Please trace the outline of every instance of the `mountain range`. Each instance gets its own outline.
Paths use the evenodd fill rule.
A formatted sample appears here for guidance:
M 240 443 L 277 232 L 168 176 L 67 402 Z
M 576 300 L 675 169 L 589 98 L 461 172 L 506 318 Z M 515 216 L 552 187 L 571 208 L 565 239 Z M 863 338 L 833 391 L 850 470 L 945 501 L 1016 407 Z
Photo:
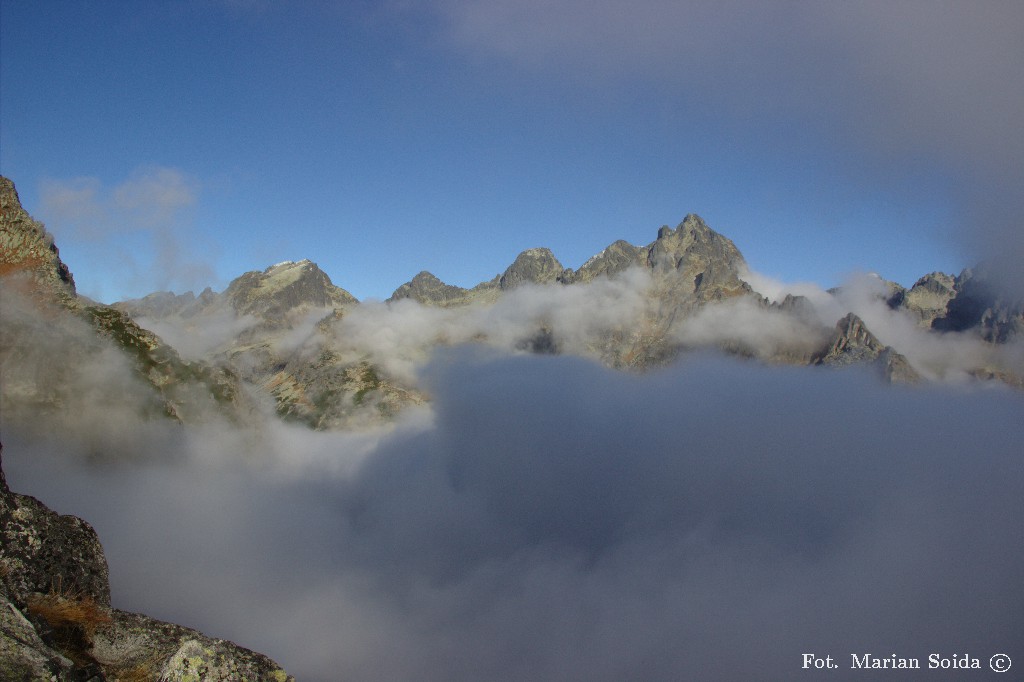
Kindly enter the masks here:
M 0 394 L 6 419 L 31 423 L 39 412 L 72 412 L 81 401 L 126 403 L 138 414 L 190 423 L 219 418 L 250 424 L 269 415 L 324 431 L 374 428 L 431 399 L 421 373 L 435 348 L 472 343 L 501 352 L 580 355 L 622 371 L 647 372 L 692 353 L 710 350 L 771 364 L 828 367 L 863 366 L 886 381 L 898 383 L 994 381 L 1024 387 L 1024 304 L 999 295 L 980 268 L 924 275 L 909 289 L 875 275 L 864 275 L 839 289 L 790 291 L 752 273 L 734 243 L 691 213 L 675 229 L 663 225 L 645 247 L 617 240 L 575 269 L 565 267 L 548 248 L 532 248 L 519 253 L 505 270 L 469 289 L 447 284 L 425 270 L 397 288 L 387 301 L 359 302 L 310 260 L 281 262 L 237 277 L 221 292 L 159 292 L 107 306 L 78 295 L 71 269 L 62 260 L 52 235 L 23 209 L 13 182 L 2 177 L 0 185 L 0 274 L 3 284 L 3 326 L 0 343 L 3 378 Z M 98 357 L 125 367 L 114 386 L 89 374 Z
M 10 180 L 0 182 L 0 274 L 8 291 L 2 347 L 4 370 L 3 399 L 7 413 L 45 409 L 75 401 L 66 394 L 89 354 L 118 351 L 132 368 L 136 379 L 129 388 L 140 411 L 188 421 L 214 414 L 241 421 L 271 410 L 281 418 L 326 430 L 373 427 L 430 398 L 415 369 L 438 347 L 471 342 L 512 352 L 577 354 L 626 371 L 648 371 L 707 348 L 772 364 L 826 366 L 864 365 L 889 382 L 996 380 L 1020 388 L 1024 381 L 1018 342 L 1024 329 L 1024 305 L 996 294 L 980 269 L 968 269 L 955 276 L 938 272 L 924 275 L 909 289 L 871 274 L 837 290 L 765 295 L 735 244 L 691 213 L 675 228 L 661 226 L 654 241 L 642 247 L 618 240 L 575 269 L 565 267 L 548 248 L 531 248 L 519 254 L 505 271 L 469 289 L 446 284 L 428 271 L 399 286 L 387 301 L 360 303 L 311 261 L 284 262 L 236 277 L 223 292 L 159 292 L 106 306 L 77 295 L 71 269 L 62 262 L 52 236 L 26 213 Z M 31 343 L 44 319 L 49 334 L 44 344 Z M 24 361 L 41 351 L 51 358 L 46 363 Z
M 833 290 L 780 284 L 751 271 L 734 243 L 691 213 L 676 227 L 662 226 L 645 247 L 618 240 L 575 269 L 565 267 L 546 247 L 525 250 L 503 271 L 469 289 L 447 284 L 429 272 L 419 272 L 384 301 L 358 301 L 310 260 L 281 262 L 237 277 L 222 292 L 161 292 L 108 305 L 78 295 L 71 268 L 63 262 L 53 236 L 26 212 L 10 179 L 0 178 L 0 418 L 4 430 L 30 442 L 69 443 L 100 469 L 120 458 L 166 457 L 191 437 L 206 439 L 212 451 L 243 433 L 231 448 L 251 456 L 253 442 L 287 432 L 291 442 L 311 449 L 313 431 L 336 432 L 329 456 L 344 459 L 343 448 L 358 450 L 356 435 L 382 433 L 430 411 L 440 364 L 456 362 L 472 365 L 480 356 L 552 355 L 579 356 L 590 369 L 603 364 L 608 375 L 652 374 L 679 363 L 714 365 L 720 355 L 820 376 L 843 372 L 835 384 L 849 388 L 852 374 L 899 386 L 886 393 L 939 384 L 1018 390 L 1024 388 L 1024 304 L 995 288 L 982 265 L 954 275 L 934 271 L 907 288 L 868 273 Z M 54 679 L 111 679 L 137 673 L 182 680 L 202 669 L 218 672 L 216 679 L 291 679 L 275 662 L 221 639 L 112 607 L 106 560 L 95 531 L 81 519 L 59 515 L 33 498 L 11 492 L 0 469 L 0 530 L 8 540 L 0 549 L 0 663 L 14 665 L 12 679 L 46 673 Z M 526 403 L 521 391 L 508 417 L 486 411 L 460 419 L 446 433 L 464 434 L 464 420 L 514 421 L 538 399 L 552 403 L 587 399 L 571 387 Z M 188 503 L 221 508 L 227 495 L 217 484 L 187 482 Z M 411 468 L 382 478 L 383 499 L 396 503 L 411 493 L 396 482 Z M 355 494 L 343 513 L 352 515 L 355 532 L 365 532 L 364 499 Z M 499 462 L 495 496 L 505 495 L 505 455 L 475 452 L 485 462 Z M 700 414 L 713 414 L 756 399 L 731 396 L 719 407 L 700 406 Z M 454 485 L 466 485 L 456 460 L 442 467 Z M 487 384 L 488 404 L 502 403 L 504 386 Z M 429 553 L 402 556 L 405 563 L 431 565 Z M 580 459 L 577 476 L 595 475 L 589 459 Z M 568 505 L 554 520 L 576 519 L 579 511 Z M 381 550 L 387 558 L 396 540 L 385 532 Z M 510 464 L 520 487 L 534 480 Z M 604 519 L 600 497 L 593 494 L 594 518 Z M 384 456 L 379 467 L 404 466 L 403 460 Z M 478 547 L 456 534 L 453 547 Z M 433 503 L 410 519 L 435 513 Z M 617 381 L 610 396 L 631 388 Z M 76 606 L 76 620 L 59 615 Z M 154 432 L 169 441 L 155 447 Z

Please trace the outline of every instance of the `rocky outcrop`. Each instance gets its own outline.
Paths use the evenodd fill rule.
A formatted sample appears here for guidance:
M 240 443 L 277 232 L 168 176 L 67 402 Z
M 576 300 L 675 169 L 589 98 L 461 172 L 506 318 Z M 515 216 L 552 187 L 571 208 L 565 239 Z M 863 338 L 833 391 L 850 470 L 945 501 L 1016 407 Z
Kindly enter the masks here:
M 420 391 L 405 387 L 385 375 L 375 366 L 366 360 L 351 362 L 324 348 L 315 359 L 296 358 L 262 381 L 263 388 L 274 397 L 278 415 L 287 420 L 300 422 L 318 430 L 354 429 L 377 426 L 381 421 L 396 416 L 403 408 L 425 402 L 426 398 Z
M 100 682 L 104 680 L 184 680 L 289 682 L 292 678 L 269 658 L 224 640 L 209 637 L 190 629 L 112 608 L 106 560 L 96 532 L 84 521 L 73 516 L 59 515 L 34 498 L 11 492 L 0 472 L 0 676 L 2 680 L 44 680 Z
M 862 364 L 871 366 L 878 370 L 886 380 L 895 383 L 914 383 L 920 380 L 920 376 L 903 355 L 878 340 L 857 315 L 850 313 L 838 322 L 827 347 L 814 358 L 812 364 L 834 367 L 843 367 Z
M 0 177 L 0 276 L 9 284 L 27 280 L 26 287 L 32 294 L 53 301 L 68 303 L 75 299 L 76 293 L 73 277 L 69 269 L 61 260 L 53 238 L 41 223 L 31 218 L 22 206 L 13 182 L 5 177 Z
M 917 280 L 909 290 L 901 288 L 890 297 L 888 301 L 889 306 L 896 309 L 904 309 L 910 312 L 918 321 L 918 325 L 924 328 L 930 328 L 936 319 L 945 316 L 948 304 L 956 296 L 955 277 L 939 272 L 933 272 Z

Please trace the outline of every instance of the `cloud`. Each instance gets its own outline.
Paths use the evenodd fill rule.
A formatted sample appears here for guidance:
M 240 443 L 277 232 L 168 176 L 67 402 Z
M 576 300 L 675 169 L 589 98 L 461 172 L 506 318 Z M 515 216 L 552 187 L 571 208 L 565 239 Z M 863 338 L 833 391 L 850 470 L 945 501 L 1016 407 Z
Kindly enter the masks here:
M 525 352 L 533 348 L 543 328 L 549 333 L 543 340 L 561 352 L 597 356 L 596 345 L 602 332 L 635 328 L 650 301 L 644 296 L 651 283 L 649 273 L 637 267 L 611 278 L 601 278 L 585 284 L 541 286 L 526 284 L 504 293 L 496 303 L 443 309 L 425 306 L 408 299 L 389 304 L 368 302 L 347 310 L 343 318 L 334 325 L 333 349 L 355 360 L 366 356 L 383 367 L 388 374 L 404 382 L 419 382 L 419 370 L 435 344 L 452 345 L 477 340 L 500 350 Z
M 170 316 L 161 318 L 136 317 L 135 321 L 143 328 L 151 331 L 159 336 L 179 353 L 182 358 L 189 360 L 203 360 L 237 339 L 242 333 L 258 324 L 258 320 L 252 316 L 239 316 L 229 307 L 208 311 L 197 317 Z
M 1015 373 L 1019 373 L 1024 366 L 1024 344 L 1019 339 L 1003 344 L 991 344 L 984 341 L 971 331 L 938 333 L 919 327 L 916 318 L 906 311 L 891 309 L 885 302 L 889 292 L 884 282 L 875 275 L 859 274 L 850 277 L 831 301 L 818 301 L 817 306 L 820 316 L 837 319 L 847 311 L 857 314 L 880 341 L 893 347 L 907 357 L 908 361 L 925 377 L 932 380 L 959 382 L 971 380 L 970 371 L 985 367 Z
M 97 289 L 86 293 L 102 300 L 110 293 L 131 290 L 141 296 L 156 290 L 197 288 L 213 279 L 213 268 L 201 254 L 202 237 L 193 230 L 193 211 L 198 202 L 199 184 L 196 179 L 177 169 L 155 166 L 137 168 L 126 180 L 107 188 L 96 178 L 84 177 L 67 180 L 50 179 L 42 182 L 40 214 L 48 222 L 59 225 L 62 232 L 58 240 L 62 248 L 69 252 L 83 251 L 85 255 L 74 260 L 81 263 L 102 262 L 106 267 L 87 278 Z
M 824 326 L 813 314 L 809 320 L 793 312 L 769 309 L 747 298 L 743 298 L 702 308 L 693 315 L 678 322 L 673 329 L 675 340 L 687 347 L 724 346 L 771 362 L 778 357 L 809 357 L 827 341 L 831 326 Z
M 271 654 L 301 679 L 564 680 L 787 678 L 799 673 L 802 652 L 830 653 L 847 666 L 850 652 L 927 657 L 930 652 L 1019 655 L 1024 608 L 1018 587 L 1024 564 L 1017 519 L 1024 481 L 1019 462 L 1021 396 L 1005 390 L 892 389 L 861 373 L 765 368 L 704 355 L 649 375 L 620 374 L 578 357 L 522 355 L 464 346 L 442 350 L 421 372 L 433 397 L 431 418 L 374 435 L 323 434 L 267 422 L 258 433 L 216 424 L 180 428 L 162 439 L 141 423 L 131 445 L 96 419 L 48 440 L 5 422 L 5 463 L 10 484 L 95 524 L 109 554 L 114 603 L 193 625 Z M 78 458 L 84 433 L 126 458 L 97 470 Z M 843 668 L 829 679 L 853 677 Z

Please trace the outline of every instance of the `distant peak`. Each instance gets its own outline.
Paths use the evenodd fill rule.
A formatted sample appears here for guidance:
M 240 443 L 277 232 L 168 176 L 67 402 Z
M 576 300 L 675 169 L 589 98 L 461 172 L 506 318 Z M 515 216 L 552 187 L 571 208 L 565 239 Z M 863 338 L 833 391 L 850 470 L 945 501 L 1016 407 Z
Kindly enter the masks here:
M 412 284 L 416 285 L 439 284 L 443 284 L 442 281 L 430 272 L 424 270 L 415 275 L 411 281 Z
M 532 248 L 521 252 L 501 277 L 499 285 L 501 289 L 505 290 L 513 288 L 525 282 L 531 282 L 537 284 L 543 284 L 554 282 L 562 273 L 564 268 L 549 248 Z
M 280 262 L 269 267 L 264 272 L 269 274 L 270 272 L 285 270 L 301 267 L 312 266 L 317 267 L 316 264 L 308 259 L 304 259 L 299 261 L 294 261 L 288 260 Z

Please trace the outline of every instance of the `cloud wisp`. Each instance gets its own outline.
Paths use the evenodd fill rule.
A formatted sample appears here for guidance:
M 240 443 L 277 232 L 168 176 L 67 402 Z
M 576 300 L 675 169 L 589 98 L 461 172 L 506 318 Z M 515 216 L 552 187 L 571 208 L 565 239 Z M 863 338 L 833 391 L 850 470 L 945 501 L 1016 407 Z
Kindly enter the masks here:
M 126 180 L 107 188 L 98 178 L 84 177 L 67 180 L 51 179 L 42 184 L 40 214 L 48 222 L 62 226 L 61 247 L 74 252 L 82 251 L 76 262 L 103 262 L 107 267 L 87 279 L 101 288 L 93 292 L 84 292 L 102 300 L 127 290 L 145 293 L 159 290 L 200 288 L 214 279 L 212 266 L 203 259 L 199 236 L 193 229 L 193 213 L 199 198 L 199 184 L 196 179 L 177 169 L 157 166 L 139 167 Z

